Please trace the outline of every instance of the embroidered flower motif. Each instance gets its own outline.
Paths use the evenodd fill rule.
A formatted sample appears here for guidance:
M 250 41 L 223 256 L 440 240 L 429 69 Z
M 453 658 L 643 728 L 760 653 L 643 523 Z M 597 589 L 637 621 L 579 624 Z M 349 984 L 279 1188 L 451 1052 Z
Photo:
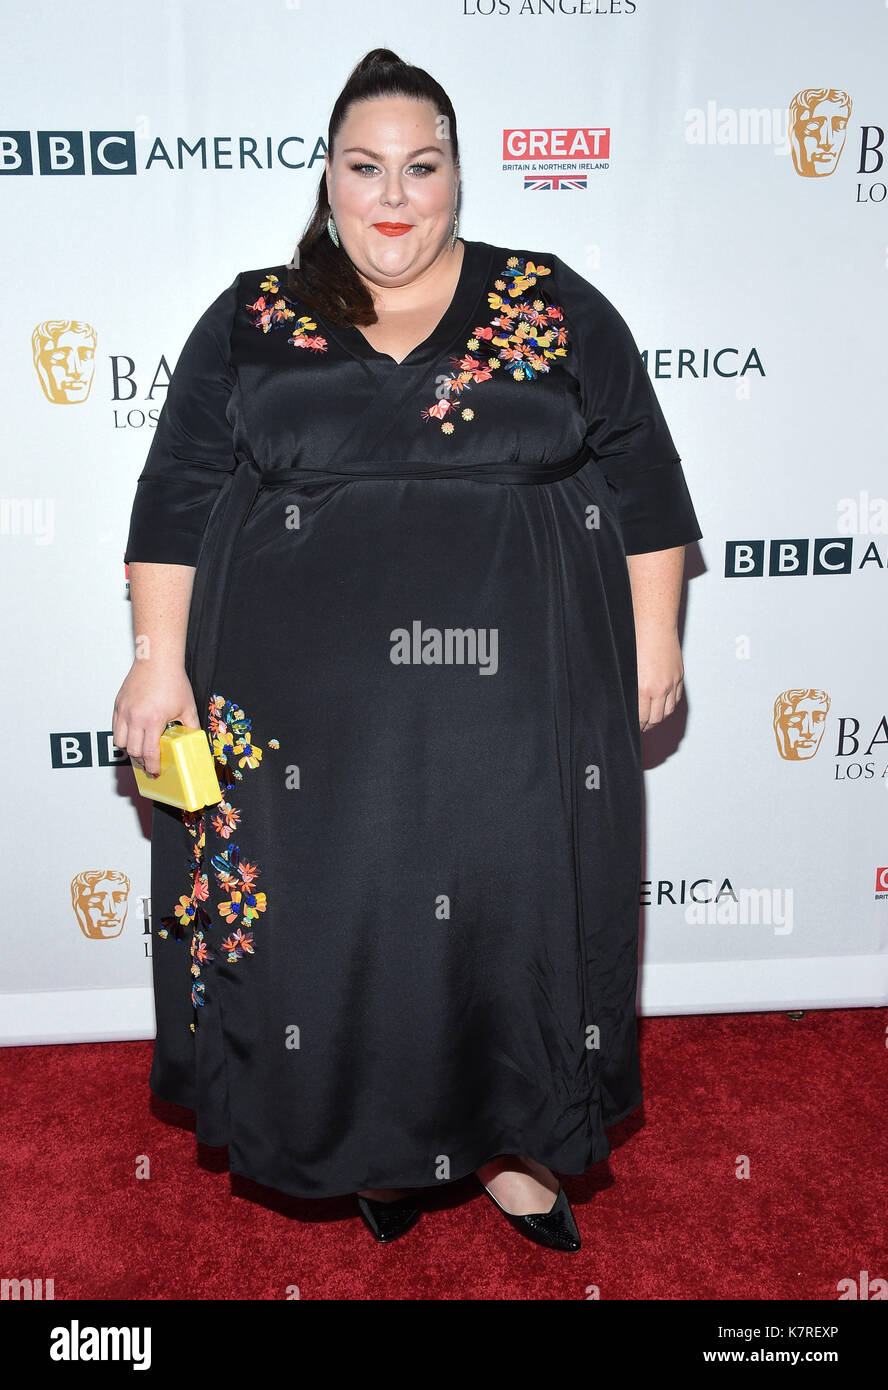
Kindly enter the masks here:
M 223 838 L 228 839 L 240 822 L 240 813 L 223 799 L 215 808 L 216 813 L 211 817 L 211 822 L 214 832 Z
M 451 414 L 455 415 L 459 396 L 474 385 L 491 379 L 494 372 L 504 367 L 515 381 L 533 381 L 541 374 L 549 372 L 551 361 L 567 355 L 567 330 L 563 323 L 563 309 L 539 298 L 529 301 L 522 297 L 543 277 L 552 273 L 550 268 L 512 256 L 494 283 L 494 289 L 488 293 L 488 305 L 496 312 L 488 324 L 475 327 L 466 344 L 468 355 L 451 359 L 457 369 L 441 383 L 436 404 L 421 412 L 423 420 L 441 420 L 441 431 L 449 436 L 454 430 Z M 474 420 L 474 410 L 466 409 L 458 413 L 464 421 Z M 479 357 L 483 344 L 488 351 Z M 494 356 L 486 354 L 495 348 Z
M 196 910 L 193 897 L 182 895 L 174 909 L 175 914 L 180 920 L 180 922 L 190 924 Z
M 204 810 L 180 812 L 194 842 L 188 868 L 191 885 L 190 892 L 181 895 L 171 914 L 160 919 L 156 935 L 167 940 L 172 932 L 179 942 L 189 930 L 194 1019 L 189 1027 L 195 1031 L 199 1008 L 206 1006 L 206 991 L 201 972 L 215 957 L 210 951 L 206 933 L 212 928 L 212 918 L 205 904 L 209 897 L 209 876 L 204 866 L 205 848 Z M 231 964 L 254 952 L 253 922 L 267 909 L 266 893 L 257 891 L 259 864 L 241 860 L 238 844 L 229 844 L 223 851 L 212 855 L 209 862 L 217 883 L 227 896 L 215 906 L 224 923 L 235 926 L 220 946 Z M 255 769 L 261 765 L 263 750 L 252 738 L 251 721 L 241 708 L 218 694 L 213 694 L 208 706 L 208 725 L 218 782 L 223 792 L 243 780 L 245 768 Z M 205 811 L 215 834 L 227 841 L 241 824 L 241 812 L 227 798 Z M 278 739 L 268 739 L 268 748 L 279 749 Z
M 200 974 L 201 967 L 214 959 L 209 950 L 202 931 L 195 931 L 192 937 L 191 946 L 191 974 L 197 978 Z M 201 1003 L 205 1002 L 201 998 Z
M 311 331 L 316 329 L 317 325 L 310 316 L 304 315 L 297 318 L 294 301 L 281 290 L 278 277 L 269 272 L 258 288 L 264 292 L 252 303 L 244 306 L 251 318 L 253 325 L 266 333 L 275 328 L 288 327 L 294 319 L 292 335 L 287 340 L 294 346 L 320 352 L 327 351 L 328 344 L 324 336 L 311 336 Z
M 242 958 L 245 953 L 254 954 L 252 933 L 243 933 L 239 928 L 222 943 L 222 948 L 228 952 L 227 961 L 234 962 Z

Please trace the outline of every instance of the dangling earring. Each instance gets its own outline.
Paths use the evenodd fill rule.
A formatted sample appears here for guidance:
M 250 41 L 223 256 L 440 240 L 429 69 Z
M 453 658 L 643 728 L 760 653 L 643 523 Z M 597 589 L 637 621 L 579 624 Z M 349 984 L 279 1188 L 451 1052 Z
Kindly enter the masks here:
M 455 248 L 455 244 L 457 239 L 458 225 L 458 218 L 455 210 L 454 215 L 453 229 L 450 247 L 452 252 Z
M 335 246 L 340 247 L 340 242 L 337 230 L 331 213 L 328 217 L 327 224 L 327 230 L 331 240 Z

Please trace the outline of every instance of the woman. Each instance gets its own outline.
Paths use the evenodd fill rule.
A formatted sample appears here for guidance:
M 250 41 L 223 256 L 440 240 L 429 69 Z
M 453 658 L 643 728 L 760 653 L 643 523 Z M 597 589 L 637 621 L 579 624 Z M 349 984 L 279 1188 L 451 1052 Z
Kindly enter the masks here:
M 506 1218 L 532 1241 L 576 1251 L 580 1236 L 556 1172 L 579 1174 L 611 1152 L 605 1130 L 641 1103 L 635 1012 L 642 806 L 640 731 L 670 715 L 683 691 L 676 622 L 684 546 L 701 534 L 675 448 L 629 328 L 606 298 L 555 255 L 458 238 L 459 162 L 456 121 L 449 98 L 426 72 L 376 49 L 353 72 L 333 109 L 316 209 L 291 263 L 240 273 L 199 319 L 180 355 L 134 500 L 127 549 L 138 656 L 115 701 L 112 735 L 136 764 L 157 772 L 159 735 L 169 719 L 209 731 L 224 800 L 192 816 L 155 803 L 151 847 L 157 1037 L 149 1086 L 161 1098 L 195 1109 L 198 1140 L 229 1147 L 230 1170 L 302 1198 L 352 1193 L 377 1240 L 395 1239 L 419 1219 L 417 1190 L 475 1172 Z

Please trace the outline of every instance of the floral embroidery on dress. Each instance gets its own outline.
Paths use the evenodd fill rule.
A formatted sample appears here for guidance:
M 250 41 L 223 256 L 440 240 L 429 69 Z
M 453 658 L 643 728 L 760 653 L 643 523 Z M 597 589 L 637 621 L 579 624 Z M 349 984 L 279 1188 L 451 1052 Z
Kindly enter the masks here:
M 187 869 L 191 885 L 190 892 L 181 895 L 171 914 L 161 918 L 156 934 L 166 940 L 172 931 L 178 942 L 190 931 L 191 974 L 195 979 L 190 993 L 195 1017 L 189 1028 L 195 1031 L 199 1009 L 205 1005 L 206 989 L 201 974 L 204 967 L 215 959 L 208 946 L 207 934 L 214 922 L 207 906 L 210 892 L 208 873 L 205 868 L 205 814 L 209 819 L 213 830 L 220 839 L 228 842 L 242 824 L 241 812 L 226 795 L 217 805 L 196 811 L 181 811 L 182 818 L 194 841 Z M 215 905 L 225 926 L 232 928 L 219 947 L 230 964 L 254 953 L 253 924 L 267 908 L 266 894 L 257 890 L 258 864 L 242 860 L 236 842 L 210 857 L 210 867 L 225 897 Z M 251 721 L 240 707 L 218 694 L 213 694 L 208 705 L 208 725 L 219 788 L 226 793 L 244 778 L 244 769 L 260 768 L 264 750 L 252 738 Z M 268 739 L 268 748 L 279 749 L 278 739 Z
M 475 419 L 472 408 L 458 409 L 458 398 L 473 385 L 492 379 L 495 370 L 505 370 L 515 381 L 533 381 L 539 374 L 549 372 L 551 361 L 567 355 L 567 333 L 561 308 L 538 298 L 531 300 L 523 296 L 537 283 L 538 278 L 551 274 L 551 268 L 512 256 L 488 296 L 489 306 L 495 313 L 488 324 L 476 327 L 466 344 L 469 353 L 461 358 L 451 358 L 457 369 L 441 384 L 437 404 L 421 411 L 423 420 L 441 420 L 442 433 L 453 434 L 455 415 L 467 422 Z
M 297 318 L 293 300 L 281 290 L 278 277 L 268 271 L 259 288 L 264 292 L 253 303 L 244 305 L 254 325 L 267 334 L 273 328 L 288 327 L 295 318 L 294 330 L 288 340 L 294 347 L 306 348 L 316 352 L 327 351 L 328 344 L 323 336 L 311 336 L 311 331 L 316 329 L 317 325 L 308 314 Z

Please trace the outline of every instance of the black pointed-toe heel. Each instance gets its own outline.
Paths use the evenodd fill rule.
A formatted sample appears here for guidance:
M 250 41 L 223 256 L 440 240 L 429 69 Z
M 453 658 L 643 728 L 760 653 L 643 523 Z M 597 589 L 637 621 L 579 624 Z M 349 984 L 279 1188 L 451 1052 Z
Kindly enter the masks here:
M 407 1232 L 420 1219 L 421 1209 L 413 1197 L 408 1196 L 390 1201 L 384 1201 L 368 1198 L 355 1194 L 359 1212 L 376 1240 L 380 1242 L 390 1243 Z
M 507 1212 L 483 1182 L 484 1190 L 512 1226 L 528 1239 L 548 1248 L 569 1252 L 577 1252 L 581 1247 L 581 1239 L 568 1199 L 560 1183 L 555 1201 L 547 1213 L 517 1215 Z

